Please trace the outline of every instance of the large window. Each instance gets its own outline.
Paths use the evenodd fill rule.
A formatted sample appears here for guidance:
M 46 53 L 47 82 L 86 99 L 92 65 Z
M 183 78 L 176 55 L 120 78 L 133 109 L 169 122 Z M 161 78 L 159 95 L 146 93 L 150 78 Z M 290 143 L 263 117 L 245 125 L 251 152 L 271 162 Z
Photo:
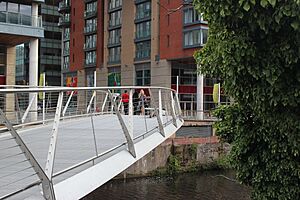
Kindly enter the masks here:
M 69 40 L 70 38 L 70 28 L 65 28 L 64 30 L 63 39 L 65 40 Z
M 145 63 L 143 64 L 139 64 L 135 65 L 136 77 L 136 85 L 139 86 L 149 86 L 151 83 L 151 76 L 150 63 Z
M 146 42 L 142 42 L 136 43 L 136 59 L 143 59 L 150 58 L 151 50 L 151 42 L 149 41 L 144 41 Z
M 138 39 L 142 38 L 146 38 L 150 36 L 151 34 L 151 21 L 149 21 L 145 22 L 136 24 L 136 38 Z
M 110 13 L 109 22 L 109 26 L 113 26 L 111 27 L 121 25 L 121 20 L 122 22 L 121 15 L 122 14 L 121 10 L 118 11 Z
M 109 67 L 108 70 L 108 86 L 120 86 L 121 84 L 121 68 L 119 67 Z
M 97 35 L 95 34 L 93 35 L 89 35 L 85 37 L 85 43 L 84 47 L 88 49 L 89 48 L 94 48 L 96 47 L 97 39 Z
M 97 18 L 93 18 L 93 19 L 86 20 L 85 32 L 86 33 L 94 31 L 96 31 L 97 27 Z
M 111 45 L 114 44 L 118 44 L 120 43 L 121 35 L 121 29 L 115 29 L 109 32 L 109 39 L 108 43 Z
M 65 56 L 64 58 L 63 56 L 63 69 L 68 69 L 69 67 L 70 59 L 69 61 L 69 56 Z
M 115 48 L 110 48 L 109 51 L 109 62 L 120 62 L 121 52 L 121 47 L 113 47 Z
M 122 6 L 122 0 L 110 0 L 109 7 L 109 9 L 114 9 Z
M 85 55 L 85 64 L 88 65 L 96 64 L 96 51 L 88 51 L 90 52 L 86 52 Z
M 201 14 L 197 12 L 194 8 L 187 8 L 189 9 L 185 9 L 184 12 L 184 24 L 188 24 L 192 23 L 199 22 L 203 21 L 202 16 Z
M 191 47 L 203 45 L 207 42 L 208 32 L 209 31 L 205 28 L 201 28 L 203 29 L 198 29 L 186 31 L 184 33 L 184 47 Z
M 0 75 L 5 75 L 6 73 L 6 55 L 7 57 L 6 52 L 6 47 L 2 46 L 0 46 Z
M 86 4 L 86 13 L 90 13 L 98 11 L 97 10 L 97 1 L 89 3 Z
M 67 41 L 63 43 L 63 53 L 64 55 L 68 55 L 70 50 L 70 43 L 71 42 Z
M 139 19 L 147 18 L 151 16 L 151 2 L 146 2 L 144 3 L 138 4 L 136 7 L 136 17 L 137 21 Z

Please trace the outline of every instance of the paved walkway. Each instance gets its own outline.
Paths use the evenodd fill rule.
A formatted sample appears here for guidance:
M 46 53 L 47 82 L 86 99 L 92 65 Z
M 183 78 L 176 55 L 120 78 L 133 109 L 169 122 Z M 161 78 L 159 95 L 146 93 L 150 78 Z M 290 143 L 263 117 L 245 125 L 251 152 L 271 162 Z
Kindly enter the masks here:
M 96 152 L 92 128 L 91 117 L 87 117 L 77 119 L 62 121 L 60 122 L 54 170 L 54 174 L 73 165 L 95 156 Z M 38 180 L 33 170 L 10 135 L 3 133 L 0 137 L 0 198 L 4 195 L 14 191 Z M 100 115 L 93 117 L 96 139 L 98 153 L 102 153 L 125 142 L 126 142 L 124 135 L 116 115 Z M 45 167 L 47 153 L 49 146 L 52 124 L 43 126 L 39 126 L 18 131 L 25 143 L 43 168 Z M 157 119 L 141 116 L 134 116 L 134 122 L 133 131 L 135 137 L 157 127 Z M 54 184 L 65 178 L 74 174 L 75 170 L 73 172 L 64 175 L 57 179 L 54 179 Z M 33 189 L 25 194 L 20 198 L 24 199 L 36 192 L 38 188 Z M 164 123 L 170 120 L 171 117 L 163 116 Z M 128 120 L 125 115 L 125 122 Z

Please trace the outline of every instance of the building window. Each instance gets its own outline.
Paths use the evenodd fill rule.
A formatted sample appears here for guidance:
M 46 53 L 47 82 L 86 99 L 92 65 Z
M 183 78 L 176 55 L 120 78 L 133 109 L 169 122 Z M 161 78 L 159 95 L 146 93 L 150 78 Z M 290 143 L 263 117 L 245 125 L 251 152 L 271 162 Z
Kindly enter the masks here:
M 68 55 L 70 50 L 70 43 L 71 42 L 67 41 L 63 43 L 63 53 L 64 55 Z
M 136 85 L 139 86 L 147 86 L 151 85 L 151 76 L 150 63 L 146 63 L 142 64 L 139 64 L 135 65 L 136 79 Z
M 147 2 L 139 4 L 136 7 L 136 18 L 137 20 L 147 18 L 151 16 L 151 2 Z
M 122 6 L 122 0 L 110 0 L 109 7 L 109 9 L 114 9 Z
M 187 8 L 189 9 L 185 9 L 184 12 L 184 24 L 188 24 L 195 23 L 203 21 L 202 15 L 199 13 L 193 8 Z
M 121 68 L 119 67 L 109 67 L 108 70 L 108 86 L 120 86 L 121 84 Z
M 69 40 L 70 38 L 70 28 L 65 28 L 64 30 L 63 39 L 65 40 Z
M 112 26 L 110 27 L 121 25 L 122 18 L 120 17 L 122 17 L 121 14 L 122 13 L 121 10 L 118 11 L 110 13 L 109 22 L 109 26 Z
M 69 56 L 65 56 L 64 58 L 63 56 L 63 69 L 68 69 L 69 67 L 70 59 L 69 61 Z
M 186 31 L 184 33 L 184 47 L 192 47 L 204 45 L 207 41 L 208 33 L 208 29 L 204 28 L 200 29 L 198 29 Z
M 88 51 L 90 52 L 86 52 L 85 55 L 85 65 L 89 65 L 96 64 L 96 51 Z
M 97 1 L 89 3 L 86 4 L 86 13 L 90 13 L 98 11 L 97 10 Z
M 145 22 L 136 24 L 136 37 L 137 39 L 150 37 L 151 33 L 151 21 L 149 21 Z
M 95 34 L 93 35 L 89 35 L 85 37 L 85 42 L 84 47 L 85 49 L 94 48 L 96 47 L 97 39 L 97 35 Z
M 89 16 L 89 18 L 94 16 L 97 12 L 97 1 L 93 1 L 95 2 L 87 3 L 86 5 L 86 9 L 84 13 L 84 17 L 88 18 Z
M 121 47 L 116 47 L 112 48 L 109 48 L 109 62 L 120 62 L 121 52 Z
M 91 32 L 96 31 L 97 27 L 97 18 L 92 19 L 86 20 L 86 24 L 84 30 L 85 33 L 87 33 Z
M 151 48 L 151 42 L 149 41 L 144 41 L 146 42 L 142 42 L 136 43 L 136 59 L 141 59 L 150 58 Z
M 108 44 L 112 45 L 113 44 L 118 44 L 120 43 L 121 35 L 121 29 L 116 29 L 109 32 L 109 39 Z

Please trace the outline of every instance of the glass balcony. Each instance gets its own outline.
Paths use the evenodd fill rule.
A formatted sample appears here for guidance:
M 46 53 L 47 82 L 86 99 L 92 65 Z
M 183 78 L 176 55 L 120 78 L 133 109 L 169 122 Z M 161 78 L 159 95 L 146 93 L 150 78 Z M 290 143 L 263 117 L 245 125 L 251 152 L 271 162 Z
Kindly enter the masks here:
M 61 16 L 59 19 L 59 21 L 58 26 L 63 27 L 69 27 L 70 25 L 70 15 L 63 15 L 65 16 Z
M 0 23 L 14 24 L 27 26 L 36 27 L 42 27 L 42 20 L 41 16 L 36 16 L 38 17 L 26 15 L 18 13 L 6 12 L 0 12 Z
M 59 2 L 58 12 L 63 13 L 69 12 L 71 8 L 70 2 L 68 1 L 63 1 Z
M 84 14 L 84 18 L 86 19 L 94 17 L 98 16 L 97 15 L 97 9 L 95 10 L 85 11 Z
M 88 26 L 84 27 L 84 34 L 88 34 L 96 32 L 97 28 L 96 24 L 95 26 Z

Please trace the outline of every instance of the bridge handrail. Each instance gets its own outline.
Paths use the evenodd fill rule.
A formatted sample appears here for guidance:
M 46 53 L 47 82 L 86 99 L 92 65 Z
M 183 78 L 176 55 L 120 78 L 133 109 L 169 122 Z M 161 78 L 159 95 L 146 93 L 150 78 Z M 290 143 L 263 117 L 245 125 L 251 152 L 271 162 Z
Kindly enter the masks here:
M 123 90 L 128 89 L 126 90 L 133 89 L 156 89 L 167 90 L 175 92 L 177 92 L 173 89 L 165 87 L 147 86 L 126 86 L 106 87 L 57 87 L 53 86 L 41 87 L 34 87 L 30 86 L 28 87 L 13 89 L 0 89 L 0 93 L 22 93 L 26 92 L 30 93 L 39 92 L 59 92 L 76 91 L 80 91 L 93 90 L 91 91 L 97 90 L 101 91 L 106 90 Z M 0 84 L 0 88 L 5 86 L 1 85 Z
M 48 122 L 52 122 L 52 127 L 46 167 L 42 171 L 46 176 L 39 179 L 47 182 L 41 181 L 43 188 L 43 194 L 46 199 L 55 200 L 55 193 L 53 187 L 52 179 L 58 176 L 88 163 L 93 162 L 97 159 L 101 159 L 105 156 L 127 145 L 128 152 L 136 159 L 135 142 L 140 141 L 157 130 L 164 137 L 166 137 L 165 129 L 167 125 L 172 124 L 177 127 L 178 119 L 182 121 L 181 114 L 181 109 L 176 91 L 170 88 L 151 86 L 128 86 L 106 87 L 58 87 L 54 86 L 46 87 L 38 87 L 14 85 L 0 85 L 0 95 L 4 94 L 2 98 L 6 99 L 11 108 L 5 108 L 7 113 L 2 112 L 0 113 L 4 121 L 0 122 L 0 126 L 2 123 L 7 127 L 0 127 L 0 131 L 14 132 L 14 134 L 18 134 L 18 128 L 22 128 L 28 125 L 33 125 L 38 124 L 43 125 Z M 53 174 L 57 139 L 60 121 L 80 117 L 91 117 L 91 121 L 94 139 L 95 151 L 96 154 L 88 159 Z M 126 140 L 121 144 L 102 153 L 97 153 L 97 146 L 93 121 L 93 117 L 104 114 L 116 115 Z M 142 89 L 149 94 L 146 101 L 153 107 L 150 110 L 154 112 L 154 116 L 157 121 L 157 126 L 148 129 L 145 118 L 145 123 L 146 131 L 141 134 L 134 137 L 133 132 L 133 118 L 135 106 L 133 91 L 137 91 Z M 18 105 L 20 96 L 26 99 L 30 102 L 23 116 L 20 124 L 11 123 L 10 119 L 11 115 L 21 113 Z M 128 90 L 129 100 L 127 104 L 127 122 L 125 119 L 125 115 L 121 115 L 122 106 L 124 106 L 121 98 L 116 98 L 111 91 L 121 91 Z M 45 109 L 45 93 L 49 94 L 54 93 L 59 95 L 52 102 L 51 113 L 48 117 L 54 117 L 51 119 L 44 119 Z M 38 121 L 37 115 L 39 111 L 37 106 L 38 94 L 43 94 L 43 121 Z M 64 116 L 69 104 L 71 98 L 74 91 L 76 91 L 75 102 L 78 104 L 74 107 L 70 106 L 68 113 L 72 116 Z M 105 93 L 105 99 L 102 103 L 102 109 L 100 113 L 97 109 L 97 102 Z M 32 115 L 30 119 L 35 121 L 24 122 L 29 112 Z M 68 95 L 68 102 L 64 105 L 64 94 Z M 29 159 L 29 162 L 33 168 L 37 165 Z M 103 105 L 108 107 L 104 112 Z M 41 174 L 38 170 L 34 169 L 37 174 Z M 20 192 L 22 189 L 13 193 L 14 194 Z M 150 112 L 147 110 L 145 111 L 145 106 L 143 112 Z M 19 140 L 23 143 L 21 136 Z M 85 100 L 79 99 L 83 97 Z M 84 93 L 79 92 L 84 90 Z M 23 152 L 26 157 L 26 152 Z

